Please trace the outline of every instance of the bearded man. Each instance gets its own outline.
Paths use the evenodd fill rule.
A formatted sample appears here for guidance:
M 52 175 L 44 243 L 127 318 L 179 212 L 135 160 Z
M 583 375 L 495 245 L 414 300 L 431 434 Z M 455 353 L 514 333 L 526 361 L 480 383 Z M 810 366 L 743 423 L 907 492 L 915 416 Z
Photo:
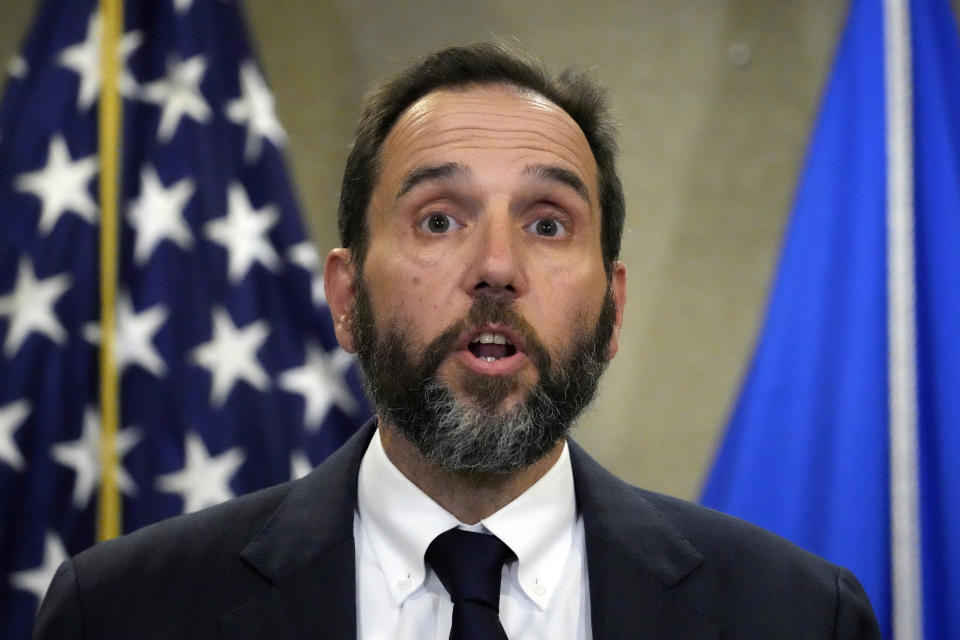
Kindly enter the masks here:
M 749 524 L 688 503 L 631 487 L 610 475 L 567 438 L 568 430 L 594 394 L 605 365 L 617 352 L 626 294 L 626 268 L 617 260 L 625 208 L 615 165 L 615 144 L 603 92 L 585 76 L 570 72 L 551 78 L 535 63 L 495 45 L 482 44 L 434 52 L 377 89 L 367 100 L 346 169 L 338 216 L 343 247 L 330 252 L 325 265 L 326 291 L 340 345 L 359 355 L 377 418 L 308 477 L 158 525 L 86 551 L 60 568 L 40 613 L 37 638 L 721 638 L 879 638 L 867 596 L 852 574 Z

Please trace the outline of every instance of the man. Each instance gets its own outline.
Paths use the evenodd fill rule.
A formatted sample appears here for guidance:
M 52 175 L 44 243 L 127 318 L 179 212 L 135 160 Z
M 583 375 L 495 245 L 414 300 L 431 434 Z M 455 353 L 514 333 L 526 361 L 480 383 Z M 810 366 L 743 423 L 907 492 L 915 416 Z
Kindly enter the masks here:
M 750 525 L 687 503 L 630 487 L 608 474 L 565 437 L 571 423 L 592 398 L 605 363 L 616 354 L 625 300 L 625 268 L 617 259 L 625 210 L 614 163 L 615 147 L 601 91 L 585 77 L 570 72 L 551 80 L 537 66 L 496 46 L 484 44 L 435 52 L 381 87 L 367 101 L 345 174 L 339 214 L 343 247 L 329 253 L 324 274 L 339 343 L 360 356 L 378 417 L 307 478 L 238 499 L 203 512 L 170 520 L 82 553 L 59 569 L 38 617 L 37 638 L 787 638 L 879 638 L 867 597 L 853 575 Z

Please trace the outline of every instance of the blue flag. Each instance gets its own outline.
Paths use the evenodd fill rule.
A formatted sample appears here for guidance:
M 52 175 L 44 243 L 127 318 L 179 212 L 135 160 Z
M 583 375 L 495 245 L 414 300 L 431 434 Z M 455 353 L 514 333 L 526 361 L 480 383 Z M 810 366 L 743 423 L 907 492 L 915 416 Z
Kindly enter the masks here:
M 122 407 L 116 442 L 125 531 L 301 475 L 335 449 L 369 414 L 353 359 L 337 347 L 323 295 L 318 254 L 305 235 L 282 155 L 286 137 L 274 113 L 273 101 L 248 40 L 238 4 L 217 0 L 140 0 L 128 3 L 119 53 L 124 114 L 116 343 Z M 99 303 L 97 106 L 101 84 L 99 58 L 101 23 L 95 0 L 48 0 L 42 3 L 20 56 L 11 63 L 0 114 L 0 638 L 28 639 L 36 608 L 59 561 L 93 543 L 100 476 L 98 390 Z
M 865 585 L 886 637 L 960 639 L 960 49 L 955 22 L 946 0 L 901 0 L 904 22 L 898 32 L 881 0 L 854 0 L 829 82 L 792 213 L 762 335 L 702 496 L 703 503 L 752 521 L 853 570 Z M 891 209 L 901 210 L 896 185 L 903 184 L 912 228 L 890 231 Z M 906 67 L 891 65 L 891 41 L 905 42 Z M 906 242 L 905 262 L 891 257 L 899 238 Z M 904 571 L 900 563 L 905 554 L 916 556 L 916 571 Z M 890 116 L 908 124 L 899 138 Z M 893 282 L 904 283 L 913 296 L 902 297 Z M 915 496 L 915 504 L 904 509 L 903 496 Z M 913 140 L 900 151 L 894 140 Z M 902 70 L 902 90 L 894 83 Z

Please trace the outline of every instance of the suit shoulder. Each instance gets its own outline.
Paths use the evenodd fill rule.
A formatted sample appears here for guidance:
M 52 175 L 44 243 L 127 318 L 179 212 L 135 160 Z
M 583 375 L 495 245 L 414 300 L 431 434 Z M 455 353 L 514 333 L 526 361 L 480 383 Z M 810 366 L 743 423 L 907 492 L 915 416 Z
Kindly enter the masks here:
M 811 623 L 808 612 L 815 612 L 824 634 L 847 638 L 880 638 L 871 604 L 861 584 L 850 571 L 804 549 L 784 538 L 749 522 L 690 502 L 640 489 L 635 489 L 642 498 L 652 505 L 702 557 L 703 562 L 692 575 L 691 587 L 701 605 L 710 610 L 711 617 L 724 621 L 729 630 L 752 638 L 757 628 L 773 629 L 791 627 L 797 634 Z
M 595 569 L 601 574 L 616 577 L 625 584 L 644 584 L 671 594 L 729 638 L 794 637 L 880 638 L 869 601 L 857 579 L 849 572 L 760 527 L 694 503 L 631 486 L 608 472 L 574 444 L 571 450 L 578 504 L 586 527 L 588 558 L 592 553 L 591 580 Z
M 201 511 L 168 519 L 118 538 L 98 544 L 61 565 L 39 612 L 37 637 L 63 637 L 62 630 L 82 626 L 85 637 L 124 638 L 205 638 L 219 635 L 219 616 L 269 587 L 268 580 L 241 561 L 240 553 L 277 510 L 290 491 L 291 483 L 259 491 Z
M 781 537 L 746 521 L 688 501 L 636 487 L 618 478 L 600 465 L 578 446 L 571 442 L 577 494 L 585 517 L 594 520 L 595 530 L 626 545 L 638 536 L 666 545 L 682 541 L 685 546 L 713 562 L 730 562 L 737 567 L 743 567 L 744 562 L 754 562 L 763 565 L 773 560 L 811 566 L 821 570 L 836 571 L 836 567 Z
M 736 561 L 752 558 L 765 563 L 777 558 L 789 558 L 799 563 L 808 564 L 834 573 L 838 568 L 823 558 L 805 550 L 794 543 L 768 530 L 747 521 L 692 502 L 642 489 L 635 488 L 639 495 L 652 504 L 694 546 L 712 556 L 729 554 Z
M 242 496 L 200 511 L 166 519 L 115 539 L 101 543 L 77 555 L 75 562 L 79 571 L 95 565 L 95 575 L 103 575 L 105 569 L 113 567 L 124 573 L 135 571 L 148 575 L 162 575 L 173 568 L 169 563 L 188 564 L 201 559 L 208 565 L 219 557 L 227 561 L 234 559 L 241 549 L 264 524 L 289 492 L 291 483 L 285 483 Z

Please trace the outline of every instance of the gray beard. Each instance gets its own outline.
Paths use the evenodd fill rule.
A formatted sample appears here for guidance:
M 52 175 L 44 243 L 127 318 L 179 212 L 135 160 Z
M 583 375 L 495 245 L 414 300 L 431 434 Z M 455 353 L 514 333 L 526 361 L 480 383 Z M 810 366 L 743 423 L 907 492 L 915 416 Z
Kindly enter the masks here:
M 606 356 L 616 312 L 609 290 L 593 332 L 582 332 L 556 366 L 528 323 L 513 310 L 510 302 L 478 297 L 466 317 L 451 326 L 422 350 L 421 362 L 415 362 L 405 332 L 393 322 L 381 336 L 377 329 L 363 279 L 358 278 L 352 326 L 367 389 L 381 418 L 394 425 L 424 458 L 445 471 L 489 475 L 505 475 L 524 469 L 544 457 L 571 428 L 575 420 L 593 398 L 607 362 Z M 504 400 L 516 387 L 516 381 L 474 377 L 465 385 L 474 402 L 460 400 L 451 388 L 436 377 L 438 368 L 466 327 L 478 326 L 486 322 L 500 322 L 523 333 L 529 356 L 538 370 L 538 380 L 525 397 L 509 409 L 501 409 Z
M 558 419 L 558 409 L 538 385 L 529 393 L 536 396 L 518 404 L 514 409 L 500 413 L 492 413 L 479 406 L 467 404 L 459 401 L 450 389 L 433 379 L 424 389 L 432 399 L 432 428 L 423 430 L 413 442 L 424 457 L 444 470 L 482 474 L 505 474 L 525 468 L 546 454 L 561 437 L 565 436 L 571 426 Z M 411 434 L 402 430 L 407 438 L 411 440 Z

